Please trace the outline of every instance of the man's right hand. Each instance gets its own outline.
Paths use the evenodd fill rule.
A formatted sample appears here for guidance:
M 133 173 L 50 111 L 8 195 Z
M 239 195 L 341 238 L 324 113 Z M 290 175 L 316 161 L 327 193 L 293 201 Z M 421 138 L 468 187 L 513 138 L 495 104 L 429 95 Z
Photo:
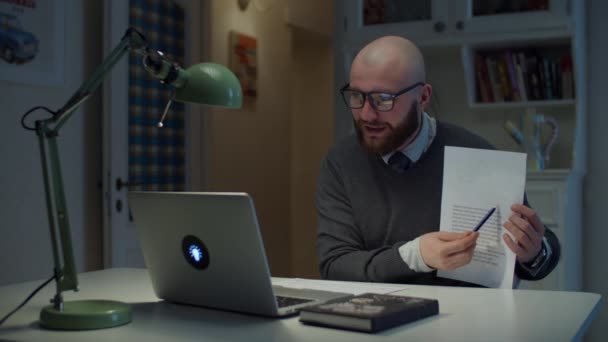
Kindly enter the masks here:
M 474 251 L 479 233 L 475 232 L 466 232 L 462 233 L 448 232 L 440 232 L 425 233 L 420 240 L 420 252 L 424 262 L 430 267 L 441 270 L 452 270 L 465 265 L 471 261 Z

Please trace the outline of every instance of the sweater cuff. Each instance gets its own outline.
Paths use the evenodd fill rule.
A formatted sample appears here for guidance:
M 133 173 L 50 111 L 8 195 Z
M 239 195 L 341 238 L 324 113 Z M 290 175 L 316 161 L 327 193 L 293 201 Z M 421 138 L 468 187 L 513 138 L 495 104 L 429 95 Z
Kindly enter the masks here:
M 543 236 L 542 243 L 542 247 L 538 254 L 535 258 L 531 263 L 519 263 L 522 268 L 529 273 L 532 277 L 536 277 L 539 272 L 543 269 L 551 258 L 552 252 L 551 248 L 546 238 Z
M 426 265 L 424 261 L 420 252 L 420 236 L 414 240 L 408 242 L 400 247 L 399 248 L 399 253 L 404 262 L 408 265 L 409 268 L 416 272 L 430 272 L 434 271 L 434 269 Z

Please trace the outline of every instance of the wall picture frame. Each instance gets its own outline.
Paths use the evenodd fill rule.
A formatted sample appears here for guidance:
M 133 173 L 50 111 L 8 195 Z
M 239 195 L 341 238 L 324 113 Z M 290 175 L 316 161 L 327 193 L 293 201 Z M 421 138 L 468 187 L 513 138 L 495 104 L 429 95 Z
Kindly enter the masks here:
M 51 86 L 62 86 L 64 81 L 65 33 L 65 0 L 14 0 L 0 1 L 0 81 L 5 81 L 28 85 Z
M 258 95 L 257 72 L 257 38 L 234 31 L 230 31 L 229 45 L 230 49 L 229 54 L 230 58 L 229 67 L 235 74 L 240 81 L 243 94 L 243 107 L 245 108 L 253 106 Z

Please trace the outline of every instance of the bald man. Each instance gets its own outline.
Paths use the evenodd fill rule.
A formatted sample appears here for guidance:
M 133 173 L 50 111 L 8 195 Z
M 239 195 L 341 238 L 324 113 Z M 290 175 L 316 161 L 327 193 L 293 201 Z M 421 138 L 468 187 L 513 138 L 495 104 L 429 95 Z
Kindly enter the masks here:
M 424 59 L 418 48 L 410 41 L 400 37 L 388 36 L 372 41 L 358 53 L 351 66 L 350 81 L 340 90 L 346 105 L 351 109 L 356 133 L 336 143 L 326 157 L 321 167 L 317 192 L 318 226 L 317 245 L 321 274 L 324 279 L 436 285 L 471 286 L 475 285 L 436 276 L 436 270 L 451 270 L 467 264 L 471 261 L 479 233 L 461 233 L 439 232 L 444 153 L 445 146 L 494 149 L 487 141 L 463 128 L 435 120 L 424 111 L 432 96 L 432 86 L 426 82 Z M 514 204 L 511 208 L 514 213 L 503 225 L 516 239 L 516 243 L 507 233 L 503 237 L 505 243 L 516 255 L 516 274 L 520 279 L 533 280 L 541 279 L 551 272 L 559 260 L 560 246 L 556 236 L 544 226 L 535 211 L 525 205 Z

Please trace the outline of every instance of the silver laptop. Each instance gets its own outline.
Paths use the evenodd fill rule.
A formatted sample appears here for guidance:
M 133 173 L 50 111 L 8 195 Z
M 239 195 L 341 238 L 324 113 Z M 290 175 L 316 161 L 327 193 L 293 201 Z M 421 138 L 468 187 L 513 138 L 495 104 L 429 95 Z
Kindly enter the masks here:
M 330 299 L 342 297 L 349 294 L 311 290 L 293 289 L 277 286 L 273 287 L 252 198 L 247 193 L 198 193 L 176 192 L 130 192 L 128 196 L 139 240 L 155 293 L 159 298 L 173 302 L 268 316 L 285 316 L 296 314 L 301 307 L 317 304 Z

